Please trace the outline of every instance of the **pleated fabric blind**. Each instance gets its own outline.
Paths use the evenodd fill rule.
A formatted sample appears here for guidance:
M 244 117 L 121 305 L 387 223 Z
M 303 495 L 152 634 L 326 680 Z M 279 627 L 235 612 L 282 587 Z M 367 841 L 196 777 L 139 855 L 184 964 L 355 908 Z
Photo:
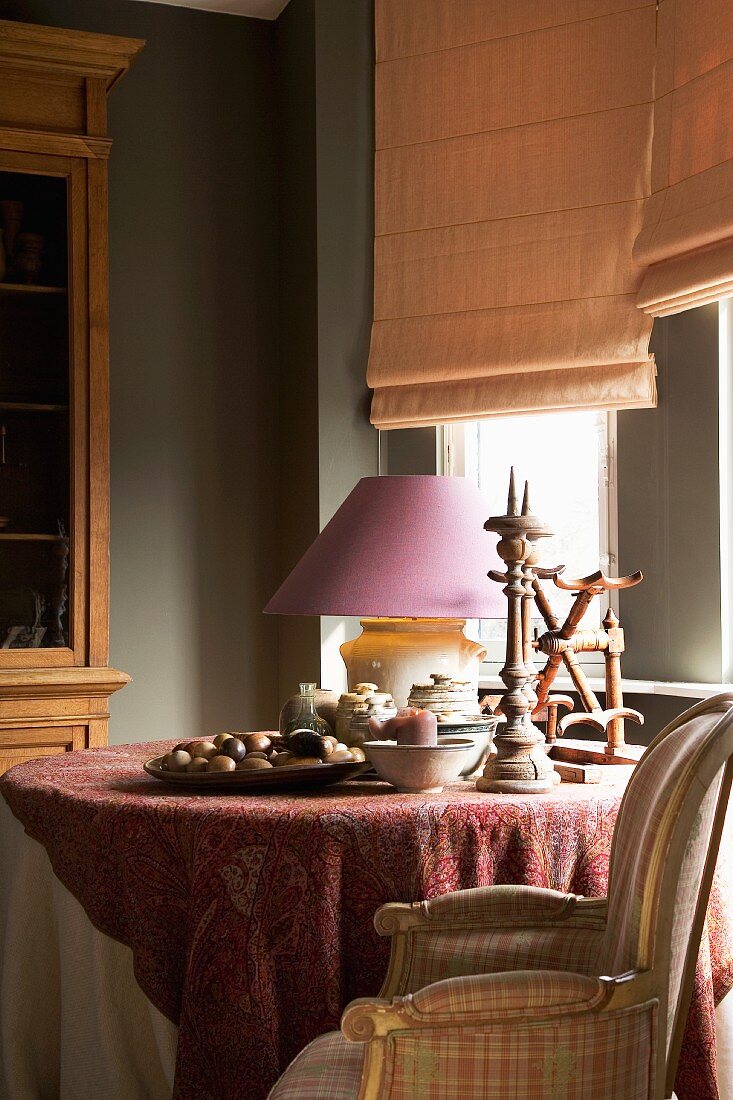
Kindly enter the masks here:
M 651 0 L 376 0 L 375 296 L 368 382 L 373 389 L 372 420 L 378 427 L 393 428 L 526 412 L 595 407 L 650 407 L 656 402 L 655 368 L 647 352 L 652 320 L 635 305 L 644 269 L 632 256 L 649 192 L 654 103 L 655 3 Z
M 635 246 L 635 260 L 649 266 L 638 296 L 639 306 L 654 316 L 670 314 L 733 294 L 733 0 L 660 0 L 659 9 L 654 136 L 652 159 L 652 195 L 646 207 L 644 225 Z

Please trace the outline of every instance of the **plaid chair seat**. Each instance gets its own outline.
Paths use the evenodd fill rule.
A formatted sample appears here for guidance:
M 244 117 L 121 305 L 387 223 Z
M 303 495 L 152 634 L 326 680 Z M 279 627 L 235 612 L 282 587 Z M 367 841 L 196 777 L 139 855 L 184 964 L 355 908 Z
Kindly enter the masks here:
M 295 1059 L 270 1093 L 269 1100 L 353 1100 L 358 1095 L 364 1059 L 364 1045 L 347 1041 L 339 1031 L 320 1036 L 308 1045 Z

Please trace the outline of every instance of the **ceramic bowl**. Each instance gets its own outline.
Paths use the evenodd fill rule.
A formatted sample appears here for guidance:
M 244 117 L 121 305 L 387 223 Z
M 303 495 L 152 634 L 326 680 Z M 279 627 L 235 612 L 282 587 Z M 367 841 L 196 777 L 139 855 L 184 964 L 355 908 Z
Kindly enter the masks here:
M 431 747 L 408 745 L 398 745 L 393 741 L 369 741 L 364 743 L 364 752 L 380 777 L 404 793 L 439 793 L 446 784 L 456 780 L 469 760 L 476 752 L 476 746 L 471 739 L 454 737 L 452 743 Z
M 451 743 L 458 739 L 471 741 L 474 747 L 474 751 L 467 759 L 465 764 L 460 773 L 460 778 L 470 778 L 483 768 L 490 753 L 493 739 L 498 723 L 498 718 L 492 718 L 483 721 L 479 724 L 461 724 L 451 725 L 447 730 L 444 725 L 438 724 L 438 741 L 439 745 Z

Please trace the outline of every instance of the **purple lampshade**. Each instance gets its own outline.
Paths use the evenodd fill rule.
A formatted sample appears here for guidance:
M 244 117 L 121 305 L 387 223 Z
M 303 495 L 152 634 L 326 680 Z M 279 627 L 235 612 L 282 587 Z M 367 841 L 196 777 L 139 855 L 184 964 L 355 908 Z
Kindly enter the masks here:
M 363 477 L 266 606 L 265 613 L 375 617 L 456 618 L 504 617 L 507 609 L 501 586 L 487 578 L 487 570 L 504 568 L 495 551 L 497 536 L 484 531 L 483 526 L 491 511 L 488 501 L 479 489 L 465 478 L 426 475 Z

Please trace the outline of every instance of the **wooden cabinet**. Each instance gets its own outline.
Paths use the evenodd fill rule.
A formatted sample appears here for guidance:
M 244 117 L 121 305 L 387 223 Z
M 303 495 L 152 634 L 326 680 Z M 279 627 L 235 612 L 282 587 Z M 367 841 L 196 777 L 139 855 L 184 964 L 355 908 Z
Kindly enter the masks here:
M 108 667 L 109 581 L 107 171 L 110 142 L 106 135 L 107 94 L 143 46 L 141 41 L 0 21 L 0 465 L 0 771 L 25 758 L 107 743 L 108 698 L 130 678 Z

